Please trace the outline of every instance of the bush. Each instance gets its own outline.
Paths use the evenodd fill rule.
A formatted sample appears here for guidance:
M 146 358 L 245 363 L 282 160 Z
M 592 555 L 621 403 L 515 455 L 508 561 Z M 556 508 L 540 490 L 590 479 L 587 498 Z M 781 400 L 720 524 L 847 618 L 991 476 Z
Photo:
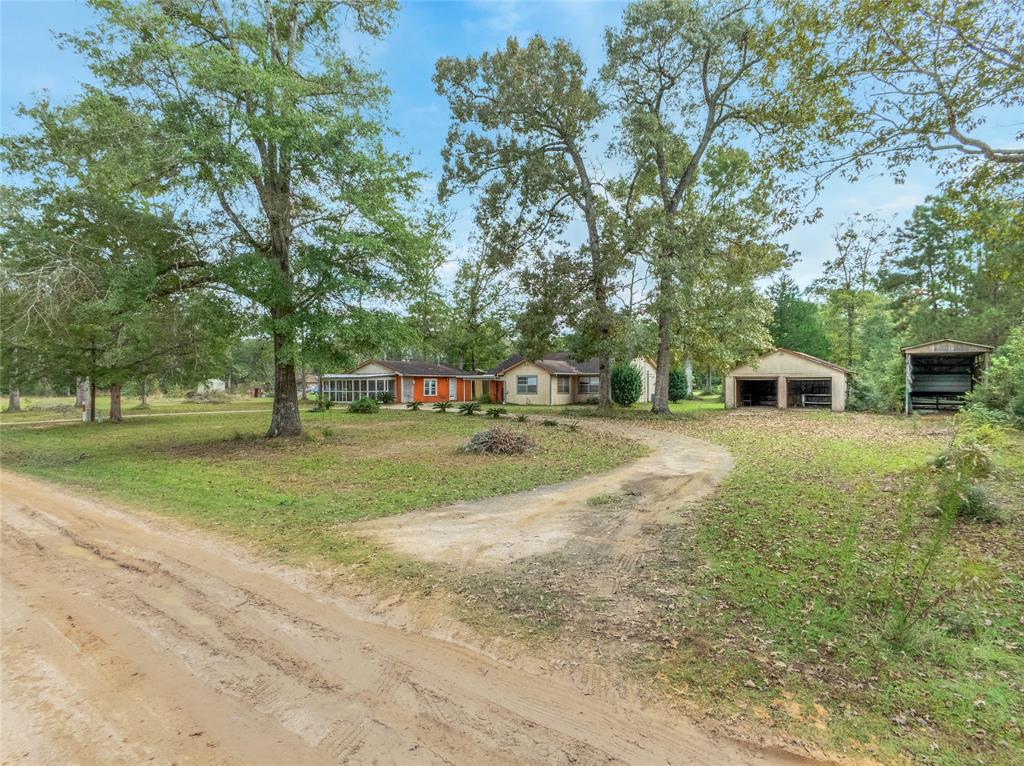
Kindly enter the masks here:
M 471 401 L 467 402 L 464 402 L 458 405 L 458 410 L 460 414 L 468 416 L 474 415 L 480 408 L 480 403 L 475 401 Z
M 441 401 L 435 402 L 431 408 L 443 414 L 448 410 L 452 403 L 451 401 Z
M 999 517 L 998 511 L 990 499 L 984 486 L 966 481 L 957 480 L 953 477 L 949 477 L 940 488 L 939 505 L 940 514 L 948 513 L 957 518 L 965 518 L 980 521 L 996 521 Z
M 348 412 L 362 414 L 374 414 L 379 412 L 379 404 L 377 400 L 369 397 L 362 397 L 348 404 Z
M 377 395 L 377 399 L 379 403 L 384 404 L 393 404 L 395 401 L 395 396 L 392 392 L 388 391 L 383 391 Z
M 412 411 L 419 411 L 423 403 L 424 402 L 414 400 L 406 403 L 406 408 Z
M 493 419 L 496 419 L 503 415 L 507 413 L 507 409 L 503 407 L 493 407 L 487 409 L 485 413 L 486 416 Z
M 668 385 L 668 397 L 671 402 L 677 402 L 687 398 L 687 388 L 685 371 L 680 369 L 670 370 Z
M 1005 343 L 996 350 L 982 384 L 972 393 L 972 400 L 980 403 L 990 409 L 1005 412 L 1019 418 L 1024 417 L 1024 326 L 1020 326 L 1011 331 Z
M 514 420 L 517 422 L 524 423 L 529 420 L 528 415 L 523 413 L 519 413 L 514 416 Z
M 629 364 L 614 367 L 611 372 L 611 397 L 614 402 L 624 407 L 628 407 L 640 400 L 643 385 L 641 373 L 633 366 Z
M 523 433 L 500 425 L 496 425 L 488 429 L 476 433 L 463 448 L 463 451 L 478 454 L 486 454 L 507 455 L 526 454 L 535 450 L 538 446 L 530 437 Z

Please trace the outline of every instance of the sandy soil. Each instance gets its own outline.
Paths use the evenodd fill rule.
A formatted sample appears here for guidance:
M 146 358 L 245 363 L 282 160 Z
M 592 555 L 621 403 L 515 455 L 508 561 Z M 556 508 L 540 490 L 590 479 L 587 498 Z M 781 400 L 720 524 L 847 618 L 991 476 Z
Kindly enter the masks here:
M 580 439 L 586 439 L 589 429 L 609 431 L 647 444 L 652 450 L 646 457 L 606 473 L 520 493 L 347 525 L 347 531 L 356 531 L 401 552 L 432 561 L 467 566 L 499 566 L 523 558 L 551 553 L 570 546 L 589 548 L 609 546 L 627 556 L 632 553 L 644 524 L 667 523 L 688 504 L 712 491 L 734 463 L 724 447 L 666 431 L 653 431 L 639 423 L 605 420 L 581 425 Z
M 170 521 L 83 500 L 34 480 L 2 473 L 2 720 L 0 762 L 14 764 L 318 764 L 337 763 L 752 764 L 799 763 L 802 759 L 708 735 L 669 710 L 646 706 L 621 692 L 587 688 L 541 662 L 496 657 L 456 635 L 440 618 L 401 619 L 325 588 L 310 572 L 276 565 Z

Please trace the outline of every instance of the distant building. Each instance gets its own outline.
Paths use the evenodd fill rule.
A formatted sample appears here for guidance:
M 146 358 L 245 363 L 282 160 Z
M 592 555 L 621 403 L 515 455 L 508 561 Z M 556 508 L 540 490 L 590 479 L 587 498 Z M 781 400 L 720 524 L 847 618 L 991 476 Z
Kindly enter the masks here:
M 226 390 L 226 382 L 220 379 L 209 379 L 197 385 L 197 391 L 202 392 L 222 392 Z

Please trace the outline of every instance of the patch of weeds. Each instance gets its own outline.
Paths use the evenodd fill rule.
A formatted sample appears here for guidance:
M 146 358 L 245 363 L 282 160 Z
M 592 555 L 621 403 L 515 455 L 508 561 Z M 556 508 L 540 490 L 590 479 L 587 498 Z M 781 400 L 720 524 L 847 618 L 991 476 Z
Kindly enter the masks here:
M 558 421 L 553 420 L 549 419 L 544 419 L 541 424 L 547 427 L 556 427 L 559 425 Z
M 597 508 L 618 506 L 627 503 L 630 499 L 628 495 L 618 494 L 599 494 L 588 498 L 586 502 L 588 506 Z

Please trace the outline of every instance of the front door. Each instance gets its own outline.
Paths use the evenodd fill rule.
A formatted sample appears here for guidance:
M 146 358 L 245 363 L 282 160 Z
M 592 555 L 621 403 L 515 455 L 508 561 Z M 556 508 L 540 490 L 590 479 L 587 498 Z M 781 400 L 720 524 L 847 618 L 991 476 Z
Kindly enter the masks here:
M 454 401 L 457 397 L 457 378 L 450 377 L 448 382 L 449 386 L 449 399 Z
M 403 377 L 402 380 L 402 400 L 405 402 L 412 402 L 414 393 L 413 388 L 414 381 L 411 378 Z

